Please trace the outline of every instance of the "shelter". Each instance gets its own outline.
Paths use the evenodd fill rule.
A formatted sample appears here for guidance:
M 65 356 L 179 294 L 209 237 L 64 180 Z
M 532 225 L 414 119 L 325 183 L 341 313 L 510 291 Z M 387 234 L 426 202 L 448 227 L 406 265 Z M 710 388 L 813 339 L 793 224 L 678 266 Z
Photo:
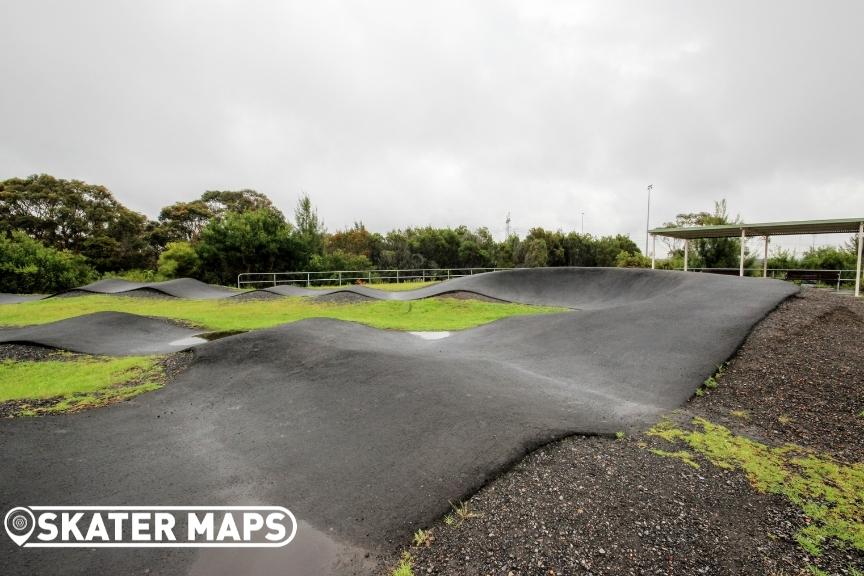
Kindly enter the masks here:
M 862 265 L 862 243 L 864 243 L 864 218 L 849 218 L 843 219 L 794 221 L 759 223 L 747 223 L 690 227 L 657 228 L 648 230 L 652 237 L 652 270 L 655 266 L 656 236 L 684 239 L 684 270 L 687 271 L 688 241 L 693 239 L 706 238 L 738 237 L 742 239 L 739 260 L 739 275 L 744 276 L 745 240 L 749 237 L 764 237 L 763 276 L 767 276 L 768 245 L 770 236 L 804 234 L 820 234 L 857 233 L 857 259 L 855 281 L 855 296 L 860 296 Z

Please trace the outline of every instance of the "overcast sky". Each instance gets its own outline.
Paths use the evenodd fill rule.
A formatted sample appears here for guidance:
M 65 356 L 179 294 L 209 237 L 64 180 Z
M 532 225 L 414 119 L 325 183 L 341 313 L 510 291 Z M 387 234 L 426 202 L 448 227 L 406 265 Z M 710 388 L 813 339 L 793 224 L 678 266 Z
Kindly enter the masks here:
M 587 233 L 625 233 L 644 244 L 646 185 L 654 184 L 652 226 L 673 219 L 677 212 L 708 209 L 720 197 L 747 221 L 864 216 L 864 3 L 860 0 L 820 2 L 642 1 L 627 2 L 305 1 L 241 2 L 4 0 L 0 5 L 0 178 L 45 173 L 107 185 L 124 204 L 155 218 L 160 206 L 214 189 L 252 188 L 265 193 L 289 215 L 301 190 L 309 193 L 331 231 L 360 220 L 378 232 L 409 225 L 486 226 L 502 237 L 507 211 L 520 234 L 533 226 L 579 230 L 583 210 Z

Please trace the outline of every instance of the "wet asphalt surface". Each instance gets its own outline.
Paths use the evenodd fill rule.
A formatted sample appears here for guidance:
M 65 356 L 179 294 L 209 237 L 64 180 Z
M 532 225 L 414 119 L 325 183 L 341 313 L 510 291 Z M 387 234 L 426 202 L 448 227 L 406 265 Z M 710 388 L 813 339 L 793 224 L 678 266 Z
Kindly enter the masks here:
M 157 573 L 161 574 L 214 573 L 215 567 L 270 574 L 363 573 L 377 554 L 433 520 L 536 447 L 572 433 L 607 434 L 638 427 L 685 401 L 699 384 L 736 350 L 754 324 L 797 288 L 783 282 L 658 271 L 605 269 L 544 269 L 494 273 L 465 278 L 441 286 L 509 301 L 566 306 L 573 312 L 544 316 L 511 318 L 435 340 L 333 320 L 313 319 L 197 345 L 191 366 L 165 388 L 107 408 L 77 414 L 0 421 L 1 486 L 0 510 L 17 505 L 215 505 L 270 504 L 288 507 L 301 522 L 298 540 L 275 553 L 225 556 L 213 551 L 139 550 L 18 550 L 5 538 L 0 541 L 0 562 L 9 574 Z M 118 326 L 113 337 L 122 341 L 124 332 Z

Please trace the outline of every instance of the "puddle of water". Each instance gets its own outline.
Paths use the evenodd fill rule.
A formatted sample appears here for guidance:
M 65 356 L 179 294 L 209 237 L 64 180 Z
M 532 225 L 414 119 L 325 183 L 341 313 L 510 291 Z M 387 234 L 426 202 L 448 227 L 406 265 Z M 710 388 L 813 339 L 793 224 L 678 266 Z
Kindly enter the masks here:
M 446 338 L 450 336 L 452 332 L 446 331 L 411 331 L 410 334 L 417 336 L 425 340 L 438 340 Z
M 248 576 L 305 576 L 350 573 L 368 562 L 366 551 L 340 544 L 326 534 L 305 523 L 299 520 L 297 532 L 294 539 L 284 547 L 276 548 L 241 549 L 201 549 L 189 572 L 190 576 L 235 576 L 241 574 Z
M 247 331 L 238 330 L 234 331 L 224 331 L 203 333 L 196 336 L 189 337 L 176 340 L 169 343 L 172 346 L 192 346 L 235 335 L 244 333 Z
M 195 336 L 175 340 L 169 343 L 169 345 L 174 346 L 192 346 L 205 343 L 209 340 Z

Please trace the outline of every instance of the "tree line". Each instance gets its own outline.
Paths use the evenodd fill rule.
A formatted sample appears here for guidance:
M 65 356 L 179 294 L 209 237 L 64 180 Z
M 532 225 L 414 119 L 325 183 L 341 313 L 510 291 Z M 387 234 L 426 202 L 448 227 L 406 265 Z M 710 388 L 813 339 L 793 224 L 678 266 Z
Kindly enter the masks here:
M 193 277 L 212 283 L 233 284 L 241 272 L 266 272 L 429 268 L 470 268 L 564 266 L 650 266 L 650 261 L 626 235 L 604 236 L 532 228 L 524 238 L 514 235 L 497 242 L 487 229 L 416 227 L 392 230 L 384 234 L 370 231 L 359 221 L 347 229 L 328 232 L 308 195 L 301 195 L 289 220 L 265 194 L 252 190 L 212 190 L 191 201 L 179 201 L 162 208 L 154 221 L 125 207 L 103 186 L 43 174 L 0 181 L 0 292 L 49 292 L 76 286 L 109 275 L 141 280 Z M 713 266 L 737 263 L 738 239 L 713 239 L 698 241 L 691 253 L 691 265 Z M 729 222 L 724 203 L 719 203 L 713 213 L 681 214 L 671 226 Z M 671 257 L 659 265 L 674 268 L 684 262 L 681 247 L 671 246 Z

